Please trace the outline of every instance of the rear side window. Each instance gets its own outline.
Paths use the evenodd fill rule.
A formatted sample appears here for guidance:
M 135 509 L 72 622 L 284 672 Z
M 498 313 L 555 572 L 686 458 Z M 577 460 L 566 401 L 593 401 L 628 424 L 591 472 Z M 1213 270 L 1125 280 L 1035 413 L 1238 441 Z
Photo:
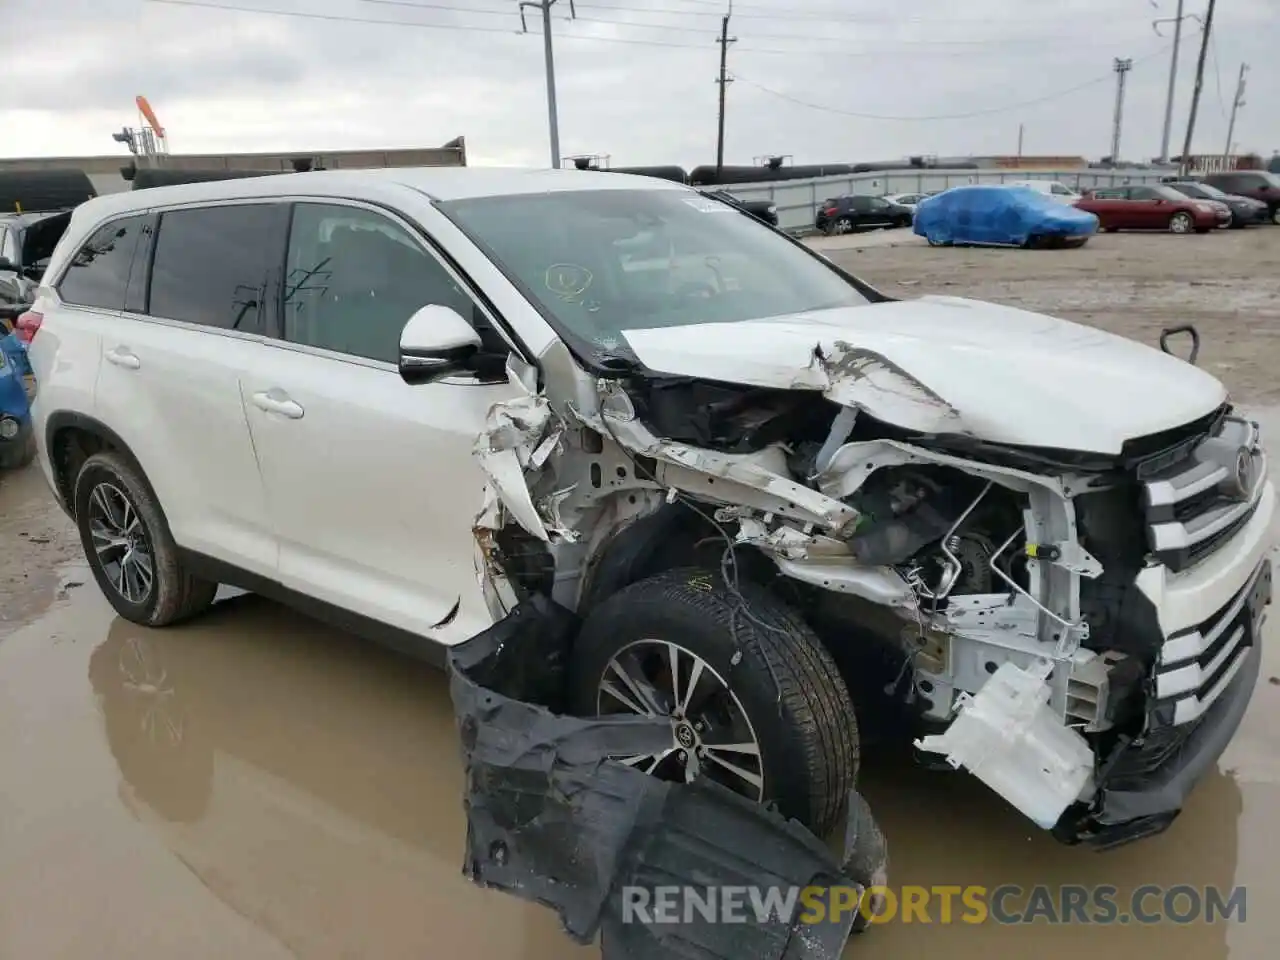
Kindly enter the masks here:
M 265 333 L 268 325 L 268 276 L 282 256 L 287 208 L 286 204 L 235 204 L 167 211 L 160 216 L 152 262 L 148 307 L 150 315 L 202 325 L 259 334 Z
M 64 302 L 75 305 L 116 311 L 123 309 L 134 253 L 138 239 L 147 220 L 145 214 L 115 220 L 98 229 L 75 254 L 57 287 L 59 294 Z

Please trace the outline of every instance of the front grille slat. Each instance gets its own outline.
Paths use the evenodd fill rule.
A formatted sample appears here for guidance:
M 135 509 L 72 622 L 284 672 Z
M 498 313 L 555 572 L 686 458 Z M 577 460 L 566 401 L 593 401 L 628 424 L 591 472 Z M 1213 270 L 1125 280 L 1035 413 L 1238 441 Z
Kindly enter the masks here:
M 1155 697 L 1150 712 L 1152 716 L 1165 718 L 1164 722 L 1179 726 L 1196 722 L 1208 711 L 1230 684 L 1249 656 L 1252 644 L 1256 642 L 1254 617 L 1271 595 L 1271 566 L 1265 559 L 1237 594 L 1222 608 L 1196 627 L 1168 638 L 1162 648 L 1153 674 Z
M 1230 416 L 1223 418 L 1213 433 L 1176 462 L 1163 464 L 1156 472 L 1141 469 L 1137 473 L 1142 491 L 1148 545 L 1156 557 L 1176 574 L 1198 563 L 1228 542 L 1249 522 L 1260 500 L 1267 480 L 1268 462 L 1258 442 L 1259 433 L 1256 423 Z M 1248 466 L 1243 489 L 1237 483 L 1242 458 Z

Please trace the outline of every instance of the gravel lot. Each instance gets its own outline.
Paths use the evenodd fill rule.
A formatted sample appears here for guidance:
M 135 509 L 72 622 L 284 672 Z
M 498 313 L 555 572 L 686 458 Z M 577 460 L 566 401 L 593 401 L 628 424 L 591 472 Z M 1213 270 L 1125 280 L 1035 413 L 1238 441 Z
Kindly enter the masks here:
M 900 231 L 848 238 L 845 243 L 867 243 L 852 250 L 819 240 L 819 247 L 831 259 L 897 298 L 936 294 L 983 299 L 1047 313 L 1155 344 L 1163 327 L 1193 323 L 1202 335 L 1200 365 L 1222 378 L 1239 402 L 1265 405 L 1280 401 L 1280 381 L 1274 373 L 1280 363 L 1280 227 L 1261 226 L 1206 235 L 1100 234 L 1081 249 L 1031 251 L 988 248 L 933 248 L 918 242 L 885 243 Z

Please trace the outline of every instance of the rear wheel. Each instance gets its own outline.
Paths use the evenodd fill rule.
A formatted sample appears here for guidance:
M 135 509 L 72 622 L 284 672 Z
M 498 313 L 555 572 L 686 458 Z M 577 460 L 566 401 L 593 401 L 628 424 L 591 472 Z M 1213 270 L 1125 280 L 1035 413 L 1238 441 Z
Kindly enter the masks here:
M 1178 212 L 1171 217 L 1168 226 L 1169 231 L 1176 234 L 1187 234 L 1191 232 L 1195 229 L 1194 220 L 1191 215 L 1185 212 Z
M 80 468 L 74 486 L 74 511 L 84 552 L 98 585 L 118 614 L 129 621 L 156 628 L 180 621 L 204 611 L 212 604 L 218 585 L 194 576 L 185 569 L 157 498 L 137 468 L 124 457 L 112 450 L 91 455 Z
M 1270 219 L 1273 224 L 1280 225 L 1280 205 L 1271 207 L 1270 212 Z
M 790 608 L 761 588 L 743 582 L 736 596 L 717 572 L 682 568 L 634 584 L 605 600 L 588 615 L 575 647 L 571 687 L 575 712 L 586 716 L 640 714 L 669 718 L 672 726 L 671 746 L 650 756 L 617 758 L 650 774 L 682 782 L 704 775 L 756 802 L 776 802 L 780 811 L 824 835 L 834 826 L 856 778 L 859 745 L 856 719 L 847 689 L 832 659 L 811 629 Z

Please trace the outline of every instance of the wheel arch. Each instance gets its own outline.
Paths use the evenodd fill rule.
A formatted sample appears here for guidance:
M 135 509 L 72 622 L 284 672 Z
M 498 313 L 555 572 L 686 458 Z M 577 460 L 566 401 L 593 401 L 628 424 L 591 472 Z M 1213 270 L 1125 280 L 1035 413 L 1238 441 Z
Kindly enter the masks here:
M 138 472 L 152 496 L 156 496 L 154 488 L 133 451 L 121 436 L 104 423 L 88 415 L 72 411 L 55 411 L 46 419 L 45 438 L 54 483 L 58 496 L 69 515 L 75 520 L 74 483 L 81 465 L 93 454 L 105 451 L 112 451 L 125 457 Z
M 723 533 L 709 518 L 686 506 L 676 503 L 667 504 L 623 527 L 605 542 L 588 569 L 578 605 L 578 612 L 583 616 L 607 597 L 634 583 L 671 569 L 690 566 L 707 566 L 718 569 L 727 542 Z M 736 554 L 740 572 L 746 579 L 763 582 L 774 565 L 754 547 L 739 547 Z

